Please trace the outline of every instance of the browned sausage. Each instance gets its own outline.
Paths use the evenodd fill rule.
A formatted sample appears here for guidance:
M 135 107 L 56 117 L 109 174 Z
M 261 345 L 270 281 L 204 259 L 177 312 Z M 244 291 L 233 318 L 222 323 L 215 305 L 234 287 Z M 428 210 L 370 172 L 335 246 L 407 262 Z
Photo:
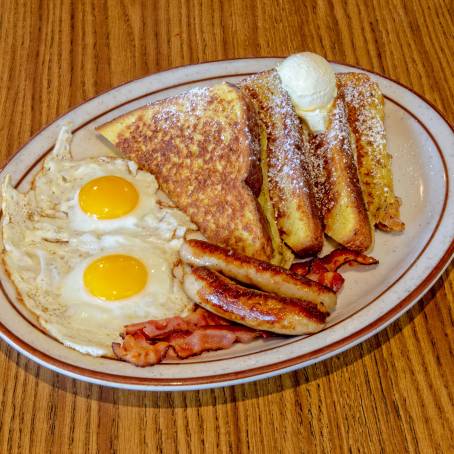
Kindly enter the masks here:
M 326 319 L 329 314 L 327 310 L 309 301 L 284 297 L 240 286 L 217 272 L 204 267 L 196 267 L 189 273 L 185 274 L 184 281 L 184 288 L 189 297 L 206 309 L 222 317 L 255 329 L 269 331 L 280 334 L 297 335 L 316 332 L 323 328 Z
M 238 254 L 228 249 L 200 240 L 187 240 L 180 249 L 180 255 L 183 261 L 196 266 L 205 266 L 221 272 L 234 279 L 254 286 L 264 291 L 274 293 L 281 296 L 300 299 L 312 302 L 316 304 L 322 303 L 330 312 L 335 308 L 337 299 L 335 293 L 331 290 L 318 283 L 278 266 L 246 256 Z

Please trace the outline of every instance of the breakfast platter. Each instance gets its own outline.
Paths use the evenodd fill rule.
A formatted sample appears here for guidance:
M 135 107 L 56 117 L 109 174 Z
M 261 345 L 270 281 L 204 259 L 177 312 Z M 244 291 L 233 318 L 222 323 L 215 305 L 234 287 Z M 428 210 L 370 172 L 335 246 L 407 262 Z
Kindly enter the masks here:
M 15 154 L 1 171 L 3 260 L 0 275 L 0 337 L 18 351 L 45 367 L 77 379 L 118 388 L 157 391 L 201 389 L 249 382 L 304 367 L 348 349 L 380 331 L 416 303 L 441 274 L 452 258 L 454 234 L 454 131 L 438 111 L 413 91 L 383 76 L 347 65 L 332 63 L 314 78 L 314 86 L 325 78 L 327 86 L 313 100 L 293 92 L 292 60 L 279 58 L 249 58 L 183 66 L 126 83 L 79 105 L 43 129 Z M 299 159 L 311 148 L 341 185 L 336 191 L 322 188 L 309 197 L 312 188 L 326 184 L 321 178 L 306 178 L 308 173 L 317 174 L 317 161 L 307 158 L 309 171 L 302 171 Z M 378 100 L 384 99 L 384 129 L 361 131 L 361 105 L 355 103 L 362 87 L 374 125 L 383 121 Z M 366 189 L 381 183 L 387 210 L 373 210 L 374 202 Z M 270 216 L 274 194 L 281 194 L 278 209 L 299 199 L 299 219 L 291 208 Z M 366 167 L 364 155 L 371 144 L 377 149 L 374 169 L 380 169 L 380 179 Z M 263 150 L 274 153 L 279 142 L 281 155 L 263 166 Z M 352 214 L 340 224 L 332 206 Z M 363 264 L 337 271 L 340 261 Z M 292 260 L 317 254 L 322 258 L 304 262 Z M 300 117 L 310 132 L 300 132 Z M 254 108 L 263 113 L 255 123 Z M 314 71 L 303 75 L 309 82 Z M 192 142 L 181 146 L 189 134 Z

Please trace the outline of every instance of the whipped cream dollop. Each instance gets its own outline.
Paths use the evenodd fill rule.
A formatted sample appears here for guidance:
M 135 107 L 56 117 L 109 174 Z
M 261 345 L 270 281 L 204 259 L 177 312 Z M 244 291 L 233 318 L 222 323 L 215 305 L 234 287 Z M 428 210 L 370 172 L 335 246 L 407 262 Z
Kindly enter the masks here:
M 278 65 L 277 70 L 282 82 L 283 87 L 288 92 L 297 114 L 303 119 L 314 133 L 322 132 L 326 129 L 328 121 L 329 113 L 333 105 L 334 100 L 337 94 L 335 74 L 328 61 L 316 54 L 309 52 L 305 52 L 297 54 L 291 55 Z

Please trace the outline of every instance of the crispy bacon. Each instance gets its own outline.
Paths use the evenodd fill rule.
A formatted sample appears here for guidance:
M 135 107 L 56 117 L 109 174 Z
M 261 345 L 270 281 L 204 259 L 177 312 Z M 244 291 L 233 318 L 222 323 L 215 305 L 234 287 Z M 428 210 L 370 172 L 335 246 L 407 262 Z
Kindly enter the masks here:
M 174 350 L 177 356 L 181 359 L 200 354 L 206 351 L 225 349 L 230 348 L 235 342 L 248 343 L 262 334 L 258 331 L 252 330 L 242 327 L 221 325 L 223 326 L 213 326 L 199 327 L 193 332 L 177 332 L 171 335 L 169 339 L 169 343 Z
M 344 283 L 344 279 L 341 274 L 337 272 L 338 268 L 345 264 L 354 262 L 365 265 L 377 264 L 379 262 L 375 258 L 353 251 L 343 248 L 338 248 L 322 258 L 317 258 L 304 262 L 296 263 L 291 266 L 291 271 L 298 273 L 331 289 L 337 293 Z
M 201 326 L 214 325 L 229 325 L 228 321 L 202 308 L 198 307 L 195 311 L 185 317 L 177 316 L 159 320 L 151 320 L 134 324 L 128 325 L 124 328 L 124 335 L 133 334 L 140 331 L 148 338 L 161 338 L 167 336 L 175 331 L 192 331 Z
M 339 248 L 334 250 L 330 253 L 322 258 L 316 259 L 322 264 L 330 271 L 337 271 L 339 267 L 347 263 L 351 262 L 355 262 L 359 264 L 366 265 L 378 264 L 378 260 L 370 256 L 368 256 L 359 252 L 350 250 L 345 248 Z
M 339 273 L 335 271 L 329 271 L 323 264 L 319 262 L 312 263 L 311 271 L 305 276 L 310 279 L 314 280 L 327 287 L 331 289 L 337 293 L 341 288 L 344 282 L 343 276 Z
M 290 268 L 290 270 L 305 277 L 309 274 L 313 262 L 312 258 L 311 260 L 307 260 L 303 262 L 297 262 L 292 264 Z
M 142 334 L 136 333 L 135 335 L 129 334 L 125 336 L 121 344 L 119 343 L 113 343 L 112 346 L 113 351 L 117 358 L 135 365 L 142 367 L 153 365 L 162 361 L 166 355 L 170 346 L 169 342 L 161 342 L 150 344 Z
M 265 337 L 269 334 L 234 324 L 200 307 L 186 317 L 174 317 L 161 320 L 153 320 L 126 326 L 122 335 L 123 339 L 122 343 L 112 343 L 113 353 L 120 359 L 141 367 L 150 366 L 158 363 L 167 358 L 178 358 L 182 359 L 209 351 L 229 348 L 236 342 L 247 343 L 258 337 Z

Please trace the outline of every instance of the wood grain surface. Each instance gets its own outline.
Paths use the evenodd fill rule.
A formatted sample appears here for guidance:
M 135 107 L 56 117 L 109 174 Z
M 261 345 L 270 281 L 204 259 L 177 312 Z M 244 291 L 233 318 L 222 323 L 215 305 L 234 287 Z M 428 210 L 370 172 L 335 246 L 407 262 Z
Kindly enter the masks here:
M 414 308 L 387 329 L 353 349 L 300 371 L 250 384 L 223 389 L 182 393 L 146 393 L 121 391 L 82 383 L 56 374 L 36 365 L 0 341 L 0 453 L 152 452 L 179 453 L 313 452 L 454 453 L 454 398 L 453 269 L 452 265 L 423 299 Z M 272 0 L 202 0 L 120 1 L 0 0 L 0 157 L 2 162 L 44 125 L 77 104 L 122 82 L 178 65 L 235 57 L 284 55 L 303 50 L 312 50 L 338 62 L 360 65 L 401 81 L 431 100 L 452 123 L 454 119 L 454 56 L 453 0 L 324 1 Z

